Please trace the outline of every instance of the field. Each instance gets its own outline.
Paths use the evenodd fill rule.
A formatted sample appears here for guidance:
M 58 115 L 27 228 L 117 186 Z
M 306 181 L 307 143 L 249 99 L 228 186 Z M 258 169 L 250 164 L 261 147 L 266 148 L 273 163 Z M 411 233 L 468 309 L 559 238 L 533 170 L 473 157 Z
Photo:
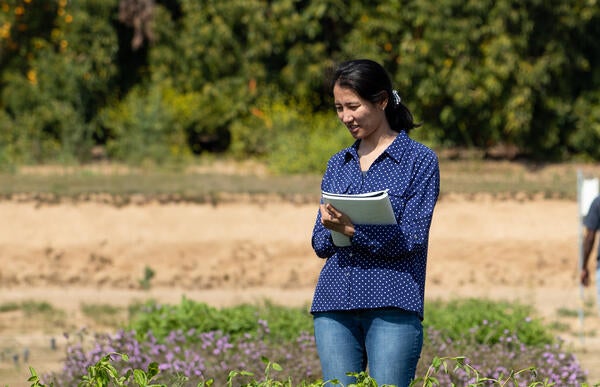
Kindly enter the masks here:
M 127 306 L 148 299 L 176 303 L 184 296 L 216 306 L 225 306 L 268 299 L 283 305 L 308 305 L 322 262 L 311 252 L 310 237 L 318 199 L 318 177 L 292 178 L 272 177 L 255 165 L 210 164 L 178 178 L 149 180 L 135 180 L 126 173 L 104 167 L 85 171 L 50 168 L 20 171 L 17 175 L 1 176 L 0 232 L 0 385 L 27 386 L 27 363 L 42 372 L 59 368 L 65 344 L 63 332 L 106 330 L 127 318 Z M 472 297 L 519 301 L 534 306 L 590 372 L 590 381 L 600 381 L 600 318 L 594 306 L 595 296 L 590 287 L 581 299 L 577 278 L 579 222 L 576 197 L 576 169 L 600 177 L 600 167 L 589 165 L 557 165 L 535 166 L 511 163 L 447 162 L 441 164 L 442 194 L 435 211 L 431 233 L 426 295 L 430 300 Z M 586 311 L 583 327 L 576 313 L 580 307 Z M 103 189 L 93 185 L 103 180 Z

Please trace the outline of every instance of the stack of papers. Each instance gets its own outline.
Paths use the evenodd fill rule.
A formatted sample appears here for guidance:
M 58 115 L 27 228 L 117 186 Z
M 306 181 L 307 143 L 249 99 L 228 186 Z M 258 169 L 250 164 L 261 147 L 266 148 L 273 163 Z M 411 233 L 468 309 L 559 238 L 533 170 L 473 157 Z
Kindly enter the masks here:
M 361 194 L 338 194 L 322 192 L 322 195 L 324 203 L 329 203 L 338 210 L 348 215 L 354 224 L 397 224 L 396 220 L 387 190 L 383 190 Z M 333 241 L 336 246 L 351 246 L 350 238 L 339 232 L 331 231 Z

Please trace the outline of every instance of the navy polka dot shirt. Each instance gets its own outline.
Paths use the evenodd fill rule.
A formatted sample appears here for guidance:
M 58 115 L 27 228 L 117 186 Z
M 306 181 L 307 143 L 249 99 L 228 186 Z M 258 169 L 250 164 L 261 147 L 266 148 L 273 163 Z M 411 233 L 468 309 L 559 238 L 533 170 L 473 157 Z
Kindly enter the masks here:
M 319 277 L 310 312 L 334 311 L 394 307 L 415 312 L 423 319 L 425 278 L 429 233 L 433 212 L 439 193 L 439 168 L 437 156 L 432 150 L 410 138 L 403 130 L 393 142 L 375 161 L 366 173 L 362 173 L 357 152 L 359 141 L 334 155 L 329 161 L 321 185 L 323 191 L 335 193 L 357 194 L 387 189 L 398 223 L 394 225 L 367 225 L 355 224 L 355 233 L 349 247 L 338 247 L 333 244 L 330 231 L 323 226 L 318 212 L 312 235 L 312 246 L 318 257 L 327 258 Z

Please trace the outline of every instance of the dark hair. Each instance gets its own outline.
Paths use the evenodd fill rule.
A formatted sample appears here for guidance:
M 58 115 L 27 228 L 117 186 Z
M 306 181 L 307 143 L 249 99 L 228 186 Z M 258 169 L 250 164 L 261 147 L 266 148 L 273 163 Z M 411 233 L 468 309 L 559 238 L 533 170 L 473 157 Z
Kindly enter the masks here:
M 399 132 L 403 130 L 407 133 L 412 129 L 421 125 L 414 122 L 412 114 L 402 102 L 396 103 L 392 93 L 393 89 L 390 77 L 382 66 L 376 62 L 366 59 L 359 59 L 340 63 L 334 72 L 331 81 L 330 88 L 330 92 L 333 93 L 333 89 L 336 84 L 342 87 L 349 88 L 355 91 L 360 97 L 373 103 L 378 103 L 387 98 L 388 102 L 385 109 L 386 117 L 392 130 Z

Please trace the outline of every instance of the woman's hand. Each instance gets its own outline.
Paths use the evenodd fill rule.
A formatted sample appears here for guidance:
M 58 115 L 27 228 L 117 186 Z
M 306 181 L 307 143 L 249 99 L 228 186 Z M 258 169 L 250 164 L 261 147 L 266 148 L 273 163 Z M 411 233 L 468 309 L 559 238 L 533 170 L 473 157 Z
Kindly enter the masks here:
M 339 211 L 334 207 L 330 204 L 321 204 L 320 206 L 321 222 L 325 228 L 335 231 L 339 232 L 349 237 L 353 237 L 355 231 L 354 226 L 349 217 L 345 214 Z

